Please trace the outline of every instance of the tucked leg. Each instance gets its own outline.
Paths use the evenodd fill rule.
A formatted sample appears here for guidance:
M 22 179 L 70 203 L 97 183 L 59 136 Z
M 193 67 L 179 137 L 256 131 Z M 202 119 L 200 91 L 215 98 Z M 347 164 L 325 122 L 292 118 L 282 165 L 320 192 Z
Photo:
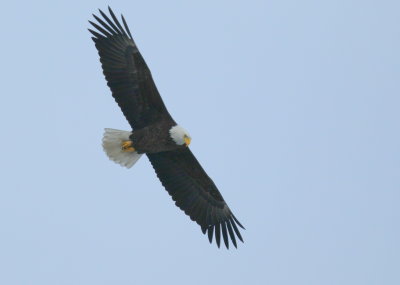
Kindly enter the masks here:
M 126 141 L 123 141 L 121 145 L 122 150 L 125 152 L 134 152 L 135 150 L 135 148 L 133 146 L 133 142 L 130 140 Z

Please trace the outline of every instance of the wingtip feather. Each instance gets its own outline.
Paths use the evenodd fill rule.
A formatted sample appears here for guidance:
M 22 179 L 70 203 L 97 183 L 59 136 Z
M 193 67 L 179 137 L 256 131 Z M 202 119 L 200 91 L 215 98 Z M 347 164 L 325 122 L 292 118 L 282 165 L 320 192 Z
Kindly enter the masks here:
M 211 245 L 213 237 L 214 226 L 210 226 L 208 229 L 208 238 Z
M 218 223 L 215 227 L 215 237 L 218 248 L 220 248 L 220 223 Z
M 233 230 L 229 220 L 226 223 L 230 237 L 232 242 L 235 247 L 236 249 L 237 247 L 237 245 L 235 235 L 233 232 Z
M 234 220 L 232 218 L 228 219 L 230 220 L 231 224 L 232 225 L 234 230 L 240 241 L 244 242 L 242 237 L 236 225 Z
M 226 227 L 226 223 L 224 222 L 222 222 L 221 225 L 222 230 L 222 234 L 224 242 L 225 245 L 228 250 L 229 248 L 229 243 L 227 231 Z
M 241 228 L 245 230 L 244 226 L 240 223 L 236 217 L 232 214 L 232 216 L 235 221 Z

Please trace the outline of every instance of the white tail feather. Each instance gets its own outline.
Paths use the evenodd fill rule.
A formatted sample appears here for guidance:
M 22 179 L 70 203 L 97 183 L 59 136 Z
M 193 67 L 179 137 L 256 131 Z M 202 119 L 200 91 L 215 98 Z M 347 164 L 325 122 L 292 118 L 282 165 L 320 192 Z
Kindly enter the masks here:
M 143 155 L 136 152 L 124 152 L 122 149 L 122 142 L 129 140 L 129 136 L 131 135 L 131 132 L 107 128 L 106 127 L 102 142 L 103 148 L 109 159 L 127 168 L 131 168 L 139 159 Z

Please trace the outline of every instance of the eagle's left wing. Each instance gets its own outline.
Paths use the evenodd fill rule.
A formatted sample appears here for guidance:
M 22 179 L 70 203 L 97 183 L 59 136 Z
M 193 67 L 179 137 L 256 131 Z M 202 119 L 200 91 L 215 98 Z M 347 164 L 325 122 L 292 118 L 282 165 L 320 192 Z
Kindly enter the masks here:
M 208 231 L 208 237 L 211 243 L 215 231 L 215 239 L 219 248 L 220 244 L 221 232 L 226 247 L 229 248 L 228 234 L 235 248 L 237 246 L 235 235 L 243 242 L 243 240 L 237 226 L 243 227 L 233 214 L 215 185 L 203 169 L 189 148 L 172 151 L 149 154 L 147 155 L 161 182 L 176 203 L 175 204 L 187 214 L 191 219 L 199 224 L 204 234 Z

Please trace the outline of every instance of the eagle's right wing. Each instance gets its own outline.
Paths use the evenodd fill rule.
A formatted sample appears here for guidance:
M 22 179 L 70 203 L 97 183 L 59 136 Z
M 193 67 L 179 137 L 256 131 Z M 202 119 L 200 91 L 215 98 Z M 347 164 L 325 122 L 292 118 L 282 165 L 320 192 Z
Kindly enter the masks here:
M 208 233 L 209 239 L 211 243 L 214 233 L 218 247 L 220 246 L 221 234 L 227 248 L 229 248 L 229 236 L 235 248 L 237 245 L 235 235 L 243 242 L 243 240 L 237 226 L 244 228 L 233 214 L 215 185 L 203 169 L 189 148 L 185 148 L 171 151 L 149 154 L 147 155 L 161 182 L 171 196 L 177 206 L 187 214 L 191 219 L 199 224 L 204 234 Z
M 94 36 L 92 38 L 99 53 L 104 75 L 115 99 L 132 128 L 140 129 L 161 119 L 166 120 L 172 120 L 161 98 L 152 78 L 151 73 L 137 47 L 133 39 L 125 20 L 122 15 L 122 20 L 125 30 L 121 25 L 110 7 L 109 10 L 112 20 L 103 12 L 99 10 L 104 20 L 93 14 L 98 23 L 90 22 L 96 30 L 89 30 Z

